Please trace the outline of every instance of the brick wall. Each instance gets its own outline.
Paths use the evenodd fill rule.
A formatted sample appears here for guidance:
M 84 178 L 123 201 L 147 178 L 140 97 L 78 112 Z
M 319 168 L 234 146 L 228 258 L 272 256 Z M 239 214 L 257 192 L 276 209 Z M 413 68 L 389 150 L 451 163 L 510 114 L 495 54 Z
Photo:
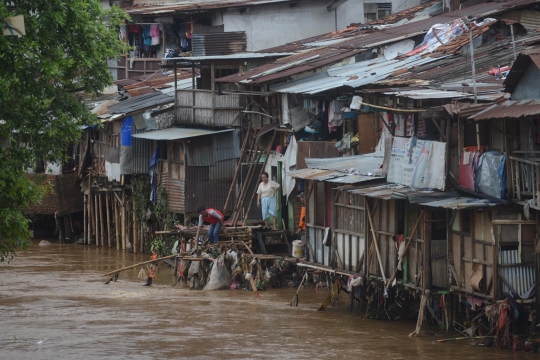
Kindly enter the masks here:
M 84 202 L 83 198 L 83 194 L 75 173 L 66 173 L 68 174 L 56 175 L 45 175 L 45 181 L 52 185 L 50 192 L 45 195 L 39 204 L 35 204 L 28 209 L 27 213 L 31 214 L 52 215 L 57 211 L 60 211 L 60 215 L 65 215 L 71 213 L 82 211 Z M 32 178 L 33 174 L 27 174 L 28 178 Z

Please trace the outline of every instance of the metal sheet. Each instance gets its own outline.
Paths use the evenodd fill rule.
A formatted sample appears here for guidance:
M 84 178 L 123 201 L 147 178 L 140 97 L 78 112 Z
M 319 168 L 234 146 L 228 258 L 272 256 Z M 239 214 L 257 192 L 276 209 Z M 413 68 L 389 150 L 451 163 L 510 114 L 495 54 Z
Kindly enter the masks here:
M 215 165 L 215 160 L 213 148 L 212 144 L 213 136 L 204 136 L 199 138 L 195 141 L 189 142 L 185 148 L 186 152 L 185 154 L 186 162 L 186 166 L 211 166 Z
M 486 109 L 468 118 L 472 120 L 479 121 L 494 119 L 503 119 L 508 118 L 517 119 L 523 117 L 540 115 L 540 99 L 529 99 L 525 100 L 506 100 L 498 104 L 494 104 Z
M 150 107 L 174 102 L 174 98 L 170 96 L 163 94 L 160 92 L 154 92 L 156 93 L 147 94 L 119 102 L 119 103 L 109 106 L 108 109 L 110 114 L 125 114 Z
M 167 129 L 160 130 L 133 135 L 134 138 L 138 138 L 154 140 L 175 140 L 194 137 L 214 134 L 218 133 L 234 131 L 234 129 L 228 129 L 215 131 L 211 130 L 191 128 L 171 128 Z
M 214 135 L 212 139 L 212 148 L 215 161 L 217 161 L 240 158 L 239 130 L 234 130 L 236 131 L 219 134 Z
M 221 55 L 196 56 L 186 57 L 166 58 L 162 58 L 162 60 L 195 61 L 201 61 L 224 60 L 240 60 L 249 59 L 272 58 L 276 58 L 294 55 L 294 53 L 290 52 L 283 52 L 279 53 L 240 53 Z
M 500 266 L 499 269 L 500 274 L 507 280 L 521 297 L 526 293 L 535 282 L 535 270 L 534 266 L 525 266 L 520 264 L 519 255 L 518 250 L 501 250 L 500 255 L 500 264 L 515 264 L 515 266 Z M 503 292 L 511 294 L 511 292 L 507 285 L 503 281 Z
M 245 53 L 247 46 L 247 37 L 244 31 L 238 32 L 227 32 L 219 33 L 197 34 L 193 34 L 192 39 L 192 47 L 194 56 L 226 55 L 236 53 Z

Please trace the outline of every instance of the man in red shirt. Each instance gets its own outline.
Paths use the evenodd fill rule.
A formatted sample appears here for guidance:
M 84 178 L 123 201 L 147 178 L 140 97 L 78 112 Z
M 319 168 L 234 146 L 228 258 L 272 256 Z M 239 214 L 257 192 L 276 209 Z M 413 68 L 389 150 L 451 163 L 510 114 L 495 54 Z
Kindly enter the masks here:
M 198 207 L 199 216 L 199 220 L 198 227 L 195 240 L 196 240 L 196 249 L 198 246 L 198 242 L 200 231 L 204 223 L 204 222 L 211 223 L 207 234 L 210 243 L 217 243 L 219 240 L 218 234 L 222 226 L 224 226 L 224 218 L 223 214 L 219 211 L 215 209 L 210 208 L 206 209 L 204 206 Z M 223 228 L 224 233 L 226 234 L 226 230 L 227 229 Z

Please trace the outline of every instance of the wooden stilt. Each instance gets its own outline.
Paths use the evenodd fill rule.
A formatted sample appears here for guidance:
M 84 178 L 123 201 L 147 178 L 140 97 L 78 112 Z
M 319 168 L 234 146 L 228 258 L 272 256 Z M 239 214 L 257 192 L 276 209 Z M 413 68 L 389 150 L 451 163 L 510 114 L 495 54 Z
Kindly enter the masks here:
M 108 241 L 108 247 L 111 248 L 111 226 L 110 207 L 109 196 L 109 192 L 107 192 L 105 193 L 106 205 L 106 222 Z
M 416 336 L 419 334 L 421 329 L 424 318 L 424 314 L 426 305 L 427 298 L 428 296 L 424 293 L 423 292 L 421 299 L 419 312 L 417 322 L 416 329 L 410 335 L 409 333 L 409 337 Z
M 126 209 L 125 194 L 125 190 L 122 190 L 122 203 L 123 205 L 121 209 L 121 227 L 122 227 L 121 231 L 122 241 L 121 239 L 122 245 L 122 250 L 125 250 L 126 248 Z
M 90 189 L 88 196 L 88 245 L 90 245 L 92 236 L 93 235 L 95 230 L 94 226 L 93 205 L 93 197 Z
M 133 251 L 136 255 L 137 254 L 138 248 L 138 229 L 136 216 L 135 205 L 135 199 L 133 199 L 132 205 L 132 209 L 133 229 L 133 241 L 132 239 L 133 245 Z
M 116 245 L 116 249 L 120 251 L 120 241 L 121 237 L 120 228 L 120 219 L 118 202 L 115 198 L 113 199 L 114 207 L 115 225 Z
M 84 233 L 83 238 L 83 243 L 86 244 L 87 244 L 88 233 L 87 230 L 87 209 L 88 197 L 85 193 L 85 195 L 83 195 L 84 202 L 83 211 L 83 229 Z
M 99 192 L 98 199 L 99 218 L 100 226 L 100 242 L 101 246 L 105 246 L 105 238 L 104 240 L 105 234 L 105 226 L 103 216 L 103 202 L 102 197 L 103 199 L 103 194 Z
M 139 239 L 140 249 L 141 254 L 144 250 L 144 233 L 142 224 L 139 224 L 139 235 L 140 241 Z
M 95 234 L 95 240 L 96 246 L 99 246 L 99 221 L 98 217 L 99 213 L 98 208 L 98 195 L 94 195 L 94 214 Z

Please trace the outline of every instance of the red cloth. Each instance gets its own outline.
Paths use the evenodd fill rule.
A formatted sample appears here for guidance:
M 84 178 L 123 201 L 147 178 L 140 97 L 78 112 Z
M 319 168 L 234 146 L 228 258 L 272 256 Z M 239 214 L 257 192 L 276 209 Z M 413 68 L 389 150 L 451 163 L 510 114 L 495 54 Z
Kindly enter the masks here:
M 209 214 L 206 216 L 202 216 L 203 221 L 212 224 L 217 224 L 217 223 L 221 222 L 221 220 L 216 218 L 217 217 L 212 216 Z M 224 218 L 223 214 L 218 210 L 211 208 L 205 210 L 207 211 L 207 212 L 211 210 L 215 211 L 217 213 L 223 218 Z

